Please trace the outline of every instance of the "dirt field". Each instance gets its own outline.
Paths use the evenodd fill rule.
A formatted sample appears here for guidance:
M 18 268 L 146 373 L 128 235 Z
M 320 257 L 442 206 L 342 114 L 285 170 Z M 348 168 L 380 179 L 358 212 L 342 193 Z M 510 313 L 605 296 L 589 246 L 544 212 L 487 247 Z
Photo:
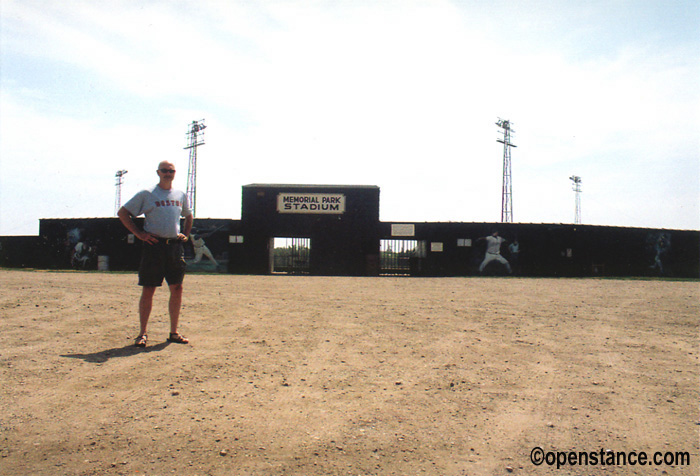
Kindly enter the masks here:
M 448 278 L 443 279 L 188 275 L 181 329 L 192 345 L 167 344 L 167 289 L 157 291 L 146 350 L 131 346 L 137 330 L 136 304 L 140 291 L 132 274 L 39 272 L 0 270 L 3 295 L 0 301 L 0 474 L 7 475 L 505 475 L 509 474 L 604 475 L 650 474 L 697 475 L 700 462 L 698 439 L 700 286 L 695 282 L 578 279 Z M 536 466 L 530 460 L 531 450 L 539 445 L 544 451 L 613 452 L 690 452 L 690 465 Z

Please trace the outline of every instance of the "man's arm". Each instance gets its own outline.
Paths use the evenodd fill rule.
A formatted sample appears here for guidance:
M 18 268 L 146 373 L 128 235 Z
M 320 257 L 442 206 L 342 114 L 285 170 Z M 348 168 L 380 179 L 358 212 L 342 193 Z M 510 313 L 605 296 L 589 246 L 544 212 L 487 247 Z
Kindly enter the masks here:
M 150 244 L 154 244 L 158 242 L 158 239 L 152 234 L 139 229 L 136 225 L 133 220 L 133 216 L 129 210 L 122 206 L 119 210 L 117 214 L 122 224 L 132 233 L 138 238 L 143 241 Z
M 177 237 L 183 241 L 187 241 L 190 235 L 193 224 L 193 214 L 191 214 L 186 217 L 185 216 L 185 221 L 182 233 Z

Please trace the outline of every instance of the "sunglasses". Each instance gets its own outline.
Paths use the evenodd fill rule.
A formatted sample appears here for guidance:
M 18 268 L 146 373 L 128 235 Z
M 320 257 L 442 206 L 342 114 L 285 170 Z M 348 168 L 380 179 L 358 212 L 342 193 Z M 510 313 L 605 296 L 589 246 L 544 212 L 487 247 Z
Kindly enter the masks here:
M 173 169 L 159 169 L 161 173 L 174 173 L 177 172 Z

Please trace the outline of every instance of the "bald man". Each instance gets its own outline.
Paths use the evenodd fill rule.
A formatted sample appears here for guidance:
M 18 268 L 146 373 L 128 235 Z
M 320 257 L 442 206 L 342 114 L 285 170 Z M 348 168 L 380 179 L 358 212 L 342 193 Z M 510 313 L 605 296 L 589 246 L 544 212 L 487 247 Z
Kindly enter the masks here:
M 185 271 L 184 248 L 183 244 L 187 241 L 193 224 L 193 214 L 189 207 L 186 194 L 172 188 L 176 170 L 172 162 L 164 161 L 158 165 L 157 173 L 159 180 L 158 184 L 137 194 L 118 211 L 118 217 L 127 229 L 143 242 L 143 248 L 139 273 L 139 285 L 143 287 L 139 305 L 140 332 L 135 341 L 136 346 L 145 347 L 148 341 L 147 327 L 152 307 L 153 296 L 165 278 L 170 290 L 169 308 L 170 324 L 170 334 L 167 341 L 183 344 L 187 344 L 189 340 L 179 333 L 178 328 L 183 290 L 183 283 Z M 133 218 L 144 214 L 145 218 L 143 231 L 136 225 Z M 185 217 L 184 228 L 180 230 L 180 217 Z

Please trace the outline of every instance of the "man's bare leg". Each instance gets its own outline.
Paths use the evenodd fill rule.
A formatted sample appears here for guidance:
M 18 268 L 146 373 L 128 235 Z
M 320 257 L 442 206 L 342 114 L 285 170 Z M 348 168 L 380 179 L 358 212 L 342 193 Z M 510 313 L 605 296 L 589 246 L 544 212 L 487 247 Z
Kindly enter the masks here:
M 140 329 L 140 335 L 145 335 L 147 332 L 147 327 L 150 315 L 152 308 L 153 297 L 157 287 L 147 286 L 143 286 L 142 293 L 139 303 Z
M 179 319 L 181 307 L 183 290 L 183 285 L 181 284 L 170 285 L 169 313 L 170 315 L 170 329 L 171 337 L 169 340 L 180 343 L 188 343 L 187 339 L 179 335 L 178 330 Z M 179 337 L 172 337 L 177 336 Z

